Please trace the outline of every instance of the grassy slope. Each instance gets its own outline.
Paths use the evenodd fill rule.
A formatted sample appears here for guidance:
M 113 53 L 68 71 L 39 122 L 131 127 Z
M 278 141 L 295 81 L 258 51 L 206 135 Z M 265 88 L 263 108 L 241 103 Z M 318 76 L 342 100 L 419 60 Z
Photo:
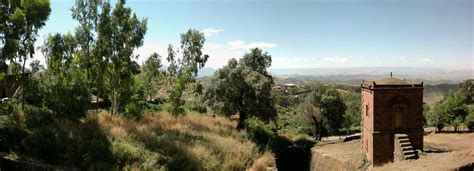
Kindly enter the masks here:
M 35 164 L 49 164 L 70 167 L 74 167 L 86 170 L 120 170 L 124 169 L 139 170 L 245 170 L 250 168 L 260 170 L 275 166 L 275 160 L 272 153 L 259 151 L 257 145 L 250 140 L 245 131 L 239 131 L 235 129 L 236 123 L 224 117 L 212 117 L 208 115 L 191 112 L 183 116 L 173 117 L 168 112 L 154 113 L 148 113 L 138 120 L 125 118 L 119 115 L 111 115 L 106 112 L 96 113 L 92 112 L 80 121 L 72 121 L 67 119 L 54 117 L 49 110 L 26 106 L 26 110 L 21 110 L 19 106 L 11 105 L 4 105 L 2 109 L 7 109 L 11 112 L 0 112 L 0 153 L 0 157 L 29 162 Z M 5 167 L 0 165 L 0 170 Z
M 112 116 L 104 112 L 97 115 L 90 115 L 87 120 L 97 120 L 101 129 L 107 136 L 111 142 L 113 155 L 120 165 L 130 168 L 146 169 L 147 168 L 163 168 L 169 170 L 244 170 L 251 167 L 254 164 L 253 168 L 263 168 L 274 165 L 273 155 L 268 153 L 264 154 L 260 153 L 256 145 L 248 139 L 245 132 L 235 130 L 235 124 L 223 117 L 211 117 L 203 114 L 191 113 L 175 118 L 165 111 L 157 114 L 149 114 L 138 120 L 127 120 L 117 116 Z

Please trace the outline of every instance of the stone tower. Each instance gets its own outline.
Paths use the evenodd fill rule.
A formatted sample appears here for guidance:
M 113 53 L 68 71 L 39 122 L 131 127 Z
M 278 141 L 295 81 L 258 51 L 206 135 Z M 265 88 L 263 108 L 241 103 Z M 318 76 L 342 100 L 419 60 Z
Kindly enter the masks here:
M 362 110 L 362 148 L 363 152 L 372 165 L 380 165 L 388 162 L 406 159 L 412 159 L 418 157 L 414 150 L 423 148 L 423 122 L 422 118 L 423 94 L 423 81 L 419 84 L 409 84 L 405 81 L 394 77 L 390 73 L 390 77 L 380 80 L 374 81 L 370 83 L 363 81 L 361 85 Z

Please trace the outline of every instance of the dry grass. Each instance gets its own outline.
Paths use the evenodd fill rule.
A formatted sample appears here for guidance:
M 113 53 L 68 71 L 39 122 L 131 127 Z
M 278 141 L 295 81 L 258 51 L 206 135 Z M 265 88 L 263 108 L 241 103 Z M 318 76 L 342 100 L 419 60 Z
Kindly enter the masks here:
M 262 171 L 273 170 L 271 169 L 276 170 L 276 166 L 275 159 L 273 154 L 269 152 L 266 152 L 259 158 L 255 161 L 250 169 L 247 170 L 252 171 Z
M 474 151 L 474 133 L 439 133 L 435 134 L 431 134 L 424 137 L 424 140 L 425 144 L 430 146 L 437 147 L 447 148 L 447 149 L 456 151 L 457 150 L 469 150 Z
M 166 112 L 156 113 L 149 113 L 139 120 L 129 120 L 122 117 L 103 112 L 102 113 L 89 115 L 87 121 L 96 121 L 101 129 L 113 142 L 120 141 L 120 143 L 111 143 L 114 145 L 120 145 L 120 148 L 127 148 L 133 155 L 137 150 L 143 153 L 148 153 L 152 156 L 162 156 L 154 158 L 161 160 L 148 162 L 145 164 L 155 167 L 161 165 L 170 170 L 185 170 L 189 169 L 208 170 L 244 170 L 251 167 L 254 162 L 253 167 L 275 166 L 274 156 L 270 153 L 261 154 L 255 144 L 248 139 L 246 133 L 235 129 L 235 122 L 232 122 L 226 118 L 218 116 L 212 117 L 203 114 L 193 113 L 189 113 L 183 116 L 175 117 Z M 135 168 L 140 160 L 129 160 L 136 163 L 127 163 L 128 168 Z M 139 170 L 148 168 L 140 166 Z M 126 146 L 122 143 L 128 143 Z

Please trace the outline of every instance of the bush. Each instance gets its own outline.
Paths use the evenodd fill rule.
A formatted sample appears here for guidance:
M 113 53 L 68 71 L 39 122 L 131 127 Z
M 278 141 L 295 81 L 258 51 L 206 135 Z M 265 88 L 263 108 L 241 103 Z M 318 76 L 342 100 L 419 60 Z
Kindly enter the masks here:
M 29 105 L 24 105 L 23 107 L 23 111 L 25 115 L 25 122 L 27 127 L 30 128 L 34 128 L 41 127 L 47 125 L 48 125 L 53 122 L 53 112 L 50 110 L 44 107 L 41 107 L 41 108 Z
M 15 151 L 21 149 L 21 143 L 18 142 L 20 142 L 28 135 L 26 130 L 23 129 L 17 125 L 9 121 L 8 117 L 0 116 L 0 152 L 4 152 Z
M 465 119 L 465 124 L 468 128 L 470 131 L 474 131 L 474 113 L 470 113 Z
M 131 144 L 124 141 L 118 140 L 116 140 L 112 142 L 112 151 L 114 158 L 115 162 L 121 167 L 137 162 L 140 162 L 142 154 L 141 153 L 140 149 Z
M 10 103 L 4 103 L 0 105 L 0 151 L 17 151 L 23 149 L 23 145 L 21 142 L 30 134 L 28 130 L 29 127 L 34 128 L 40 127 L 43 125 L 48 125 L 51 121 L 51 111 L 44 108 L 37 108 L 33 106 L 28 105 L 24 104 L 24 111 L 21 110 L 20 106 Z
M 201 113 L 205 113 L 207 112 L 207 108 L 203 105 L 195 101 L 186 101 L 185 106 L 185 108 L 189 110 L 190 111 L 195 111 Z
M 274 127 L 273 125 L 267 124 L 255 117 L 253 117 L 248 119 L 247 118 L 246 123 L 247 133 L 250 139 L 251 139 L 261 147 L 264 147 L 271 146 L 274 141 L 275 141 L 276 135 L 273 131 Z
M 59 132 L 55 129 L 51 127 L 47 126 L 43 126 L 34 130 L 25 140 L 25 153 L 32 157 L 40 159 L 48 163 L 54 164 L 58 164 L 64 162 L 64 156 L 62 155 L 67 145 L 64 141 L 63 137 L 61 137 Z
M 85 116 L 87 107 L 90 103 L 90 95 L 87 90 L 87 87 L 83 84 L 78 83 L 70 86 L 63 85 L 59 84 L 55 85 L 55 84 L 51 85 L 50 89 L 51 89 L 50 95 L 45 98 L 46 104 L 47 107 L 54 111 L 57 116 L 65 117 L 70 119 L 77 120 Z
M 147 103 L 144 101 L 136 101 L 138 102 L 133 102 L 128 104 L 125 106 L 125 110 L 124 115 L 129 118 L 133 118 L 138 119 L 142 117 L 144 112 L 145 111 L 147 107 Z
M 44 74 L 37 77 L 32 77 L 28 86 L 28 93 L 25 94 L 25 101 L 29 104 L 36 106 L 44 106 L 53 111 L 56 116 L 64 117 L 69 119 L 78 120 L 85 116 L 87 107 L 90 103 L 90 94 L 87 87 L 87 83 L 79 79 L 75 79 L 71 80 L 63 78 L 59 76 Z

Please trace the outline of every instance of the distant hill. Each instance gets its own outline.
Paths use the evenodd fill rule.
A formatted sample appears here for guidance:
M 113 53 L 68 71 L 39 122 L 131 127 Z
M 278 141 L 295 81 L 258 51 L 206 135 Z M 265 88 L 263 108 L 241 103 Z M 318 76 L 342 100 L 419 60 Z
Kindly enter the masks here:
M 389 75 L 390 72 L 392 72 L 396 75 L 419 76 L 449 76 L 472 77 L 474 76 L 473 70 L 465 69 L 452 69 L 430 68 L 404 67 L 328 67 L 326 68 L 305 68 L 283 69 L 270 69 L 270 72 L 274 75 L 282 76 L 295 75 L 317 76 L 338 75 Z
M 196 77 L 199 77 L 212 76 L 216 70 L 212 69 L 214 68 L 210 68 L 204 67 L 206 68 L 203 68 L 198 71 L 198 76 Z
M 295 84 L 301 81 L 309 81 L 324 82 L 344 84 L 355 85 L 360 84 L 361 80 L 371 81 L 384 78 L 389 76 L 391 71 L 395 77 L 405 79 L 409 82 L 418 83 L 422 81 L 426 84 L 440 84 L 445 83 L 456 84 L 462 81 L 470 78 L 474 78 L 474 71 L 466 69 L 457 69 L 424 68 L 402 67 L 350 67 L 348 68 L 319 68 L 297 69 L 271 69 L 270 73 L 285 83 L 289 83 L 293 80 Z
M 205 67 L 203 68 L 198 70 L 198 74 L 197 77 L 201 77 L 212 76 L 216 70 L 215 70 L 212 68 Z M 160 68 L 163 70 L 167 70 L 168 66 L 165 65 Z
M 318 82 L 336 83 L 340 84 L 357 85 L 363 80 L 370 81 L 384 78 L 389 76 L 390 72 L 392 72 L 394 77 L 405 79 L 409 82 L 418 83 L 422 81 L 426 84 L 432 85 L 448 83 L 449 84 L 456 84 L 462 81 L 470 78 L 474 78 L 474 70 L 464 69 L 452 69 L 430 68 L 400 67 L 356 67 L 340 68 L 334 67 L 335 68 L 328 67 L 330 68 L 304 68 L 282 69 L 269 69 L 269 72 L 283 84 L 287 83 L 291 83 Z M 198 77 L 209 77 L 213 75 L 216 70 L 211 68 L 204 68 L 198 71 Z
M 449 94 L 457 91 L 459 86 L 458 84 L 440 84 L 436 85 L 425 85 L 424 88 L 423 101 L 429 105 L 431 106 L 437 102 L 441 100 Z

